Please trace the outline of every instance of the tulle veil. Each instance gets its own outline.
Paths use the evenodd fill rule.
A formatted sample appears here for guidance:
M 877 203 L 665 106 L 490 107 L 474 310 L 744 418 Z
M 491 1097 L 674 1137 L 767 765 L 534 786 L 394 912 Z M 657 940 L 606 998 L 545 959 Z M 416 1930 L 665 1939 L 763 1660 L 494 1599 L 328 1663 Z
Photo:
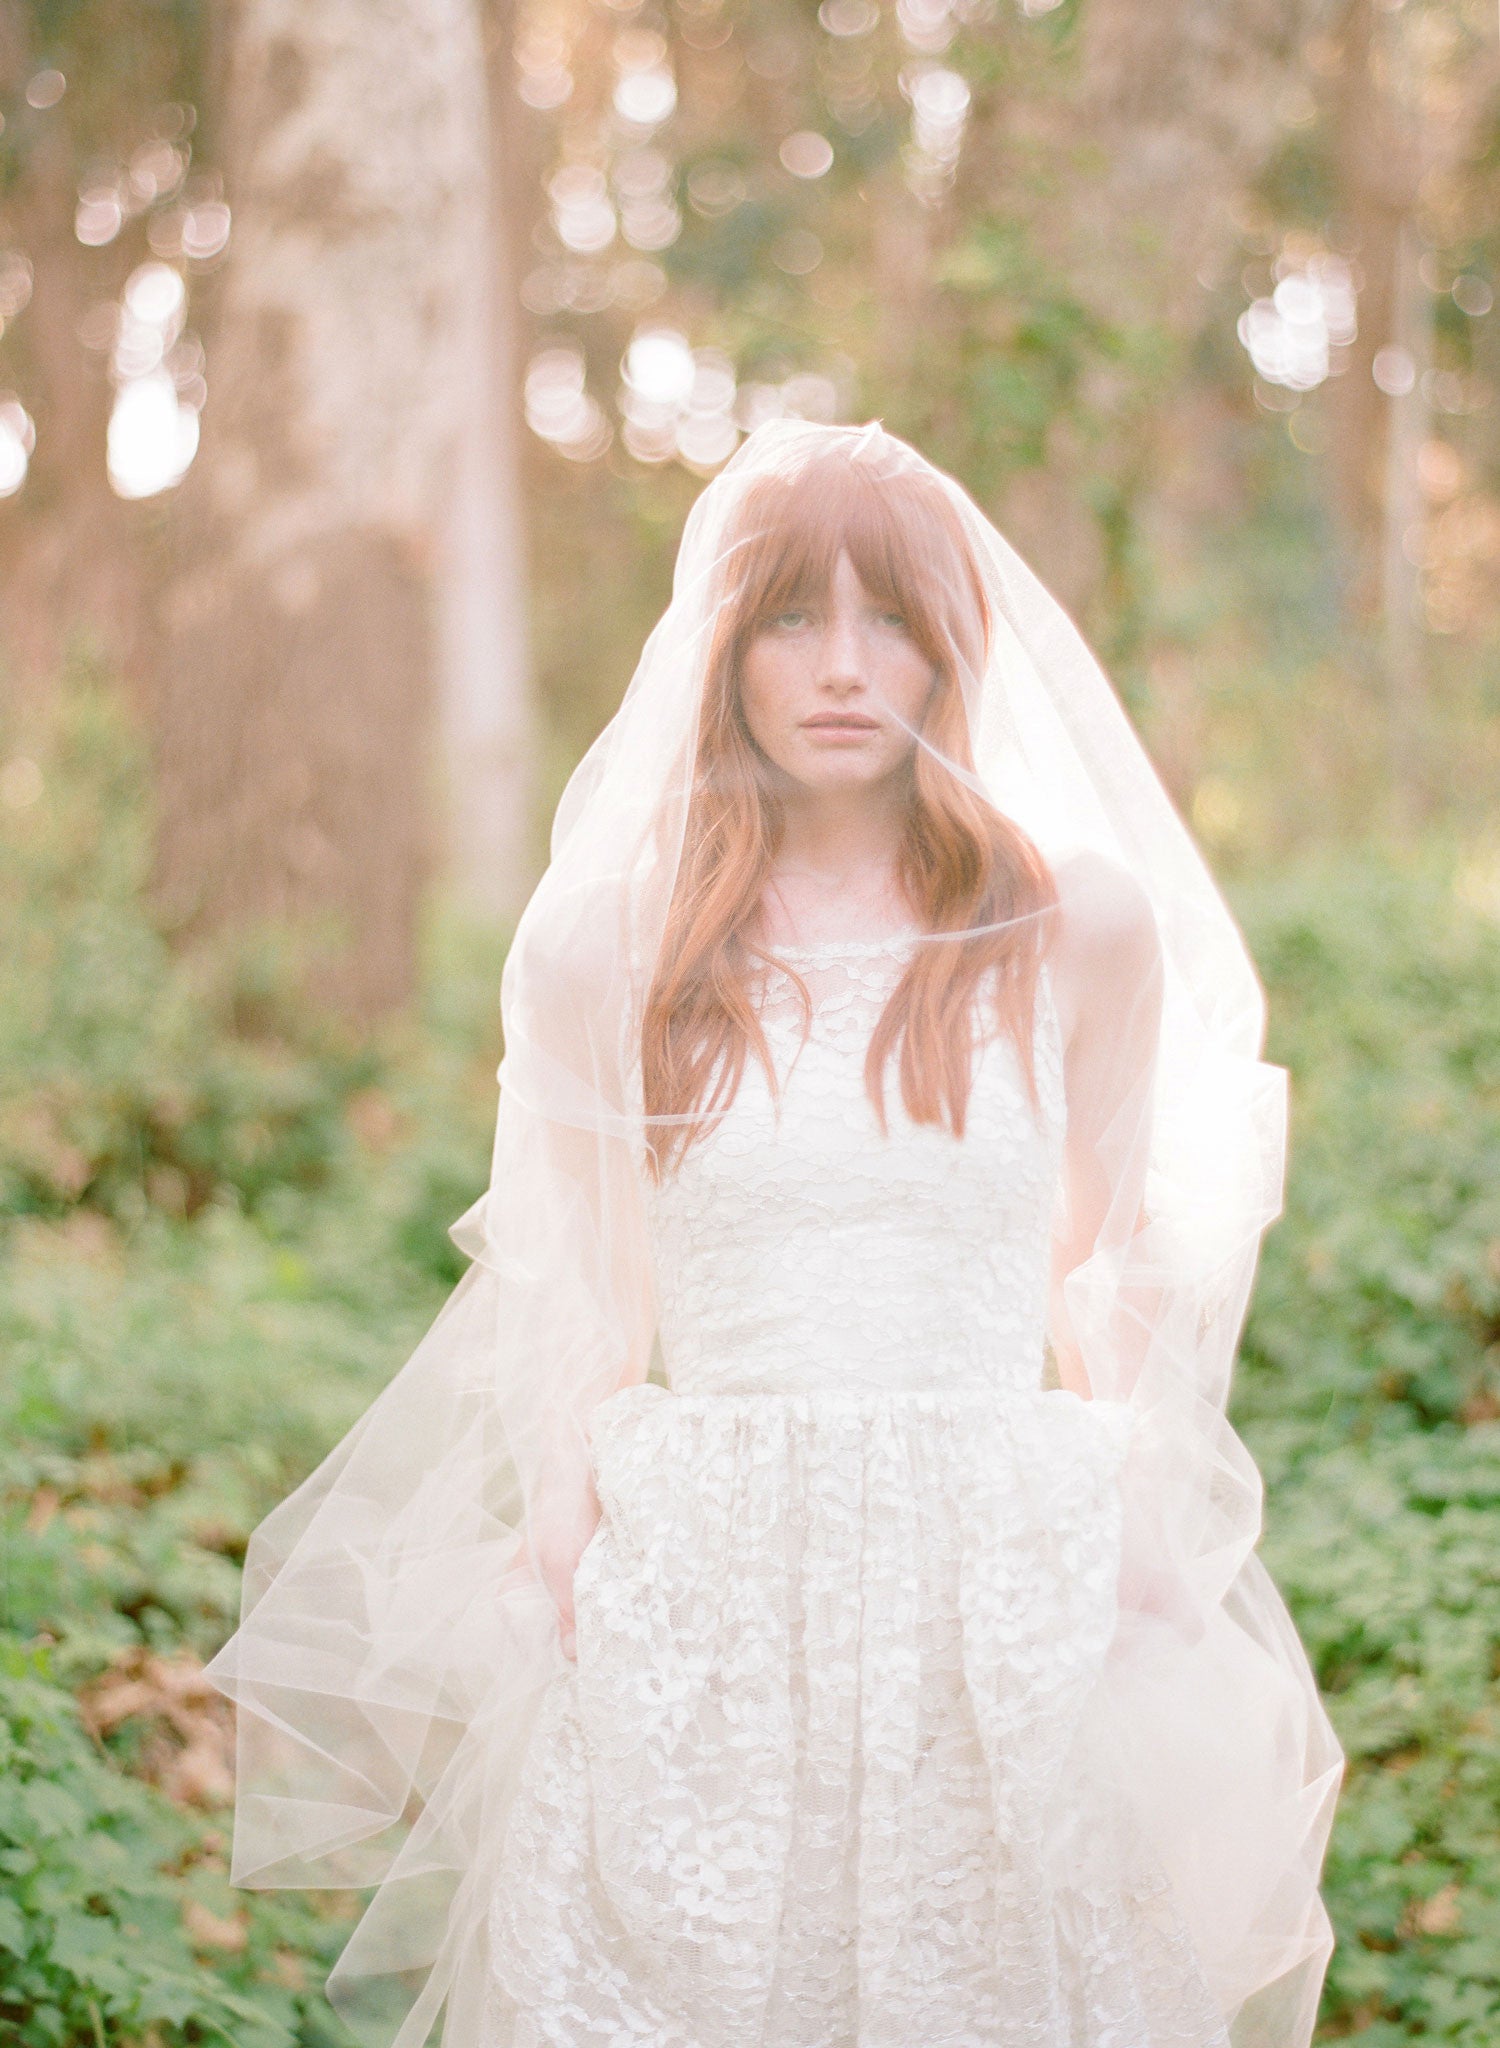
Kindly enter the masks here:
M 452 1233 L 472 1263 L 417 1351 L 345 1439 L 253 1535 L 239 1628 L 208 1669 L 238 1706 L 238 1785 L 232 1876 L 240 1884 L 377 1888 L 329 1983 L 329 1995 L 359 2037 L 382 2048 L 482 2048 L 487 1968 L 485 1922 L 517 1776 L 540 1701 L 570 1668 L 528 1538 L 563 1472 L 587 1460 L 589 1418 L 602 1401 L 653 1370 L 654 1307 L 639 1177 L 652 1122 L 641 1090 L 640 1019 L 680 869 L 706 678 L 756 505 L 829 458 L 856 465 L 877 487 L 921 492 L 966 543 L 990 622 L 981 648 L 956 635 L 951 652 L 966 714 L 961 745 L 910 728 L 930 763 L 1023 826 L 1044 854 L 1107 899 L 1124 887 L 1149 906 L 1157 942 L 1151 992 L 1106 982 L 1096 998 L 1119 1011 L 1116 1059 L 1068 1109 L 1073 1142 L 1088 1146 L 1095 1200 L 1060 1219 L 1053 1336 L 1080 1361 L 1093 1397 L 1128 1409 L 1127 1556 L 1117 1639 L 1086 1715 L 1091 1770 L 1107 1774 L 1182 1912 L 1237 2048 L 1298 2048 L 1309 2039 L 1331 1940 L 1317 1885 L 1342 1760 L 1290 1619 L 1257 1557 L 1261 1483 L 1224 1410 L 1262 1231 L 1279 1211 L 1285 1144 L 1285 1076 L 1262 1060 L 1263 996 L 1236 926 L 1094 657 L 1071 620 L 962 488 L 881 426 L 761 425 L 699 495 L 682 536 L 671 602 L 647 641 L 619 709 L 573 773 L 555 812 L 549 864 L 521 918 L 502 974 L 503 1057 L 491 1181 Z M 964 946 L 1005 920 L 1003 909 L 930 940 Z

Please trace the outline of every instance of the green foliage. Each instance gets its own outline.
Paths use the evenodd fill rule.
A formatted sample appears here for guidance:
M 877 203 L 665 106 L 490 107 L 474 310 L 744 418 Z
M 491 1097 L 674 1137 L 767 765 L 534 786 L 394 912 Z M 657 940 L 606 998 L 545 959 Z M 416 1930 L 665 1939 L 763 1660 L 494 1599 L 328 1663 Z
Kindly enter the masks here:
M 130 1224 L 151 1207 L 188 1215 L 226 1199 L 251 1208 L 282 1190 L 324 1184 L 348 1147 L 345 1113 L 350 1097 L 373 1079 L 371 1055 L 312 1022 L 295 997 L 295 966 L 267 944 L 187 971 L 175 966 L 140 906 L 148 857 L 140 759 L 131 734 L 110 700 L 83 687 L 68 693 L 52 726 L 29 742 L 41 798 L 0 814 L 0 916 L 6 928 L 9 988 L 0 1015 L 0 1216 L 62 1216 L 81 1206 Z
M 379 1047 L 341 1046 L 303 1013 L 284 964 L 184 963 L 163 946 L 142 906 L 142 776 L 125 728 L 100 700 L 83 699 L 37 752 L 43 796 L 6 823 L 0 885 L 19 964 L 0 992 L 0 1061 L 50 1104 L 56 1126 L 91 1162 L 76 1178 L 20 1170 L 14 1085 L 0 1127 L 9 1219 L 0 1241 L 0 1746 L 5 1758 L 0 1808 L 0 2036 L 25 2048 L 333 2041 L 320 1986 L 346 1911 L 228 1887 L 223 1786 L 201 1762 L 227 1764 L 226 1725 L 201 1701 L 174 1722 L 161 1702 L 233 1625 L 243 1544 L 255 1523 L 344 1431 L 411 1348 L 457 1269 L 444 1229 L 482 1184 L 492 1107 L 499 949 L 439 932 L 421 1028 Z M 1236 1396 L 1238 1420 L 1269 1479 L 1266 1558 L 1291 1602 L 1350 1758 L 1326 1887 L 1339 1936 L 1325 2010 L 1325 2037 L 1488 2048 L 1500 2027 L 1500 1640 L 1500 936 L 1485 867 L 1436 854 L 1405 864 L 1347 856 L 1246 886 L 1238 900 L 1270 990 L 1273 1055 L 1293 1069 L 1294 1136 L 1287 1214 L 1268 1240 Z M 185 1203 L 159 1175 L 192 1141 L 202 1196 Z M 150 1136 L 164 1096 L 185 1104 L 170 1159 Z
M 944 314 L 928 350 L 934 359 L 945 338 L 951 356 L 934 382 L 905 400 L 913 416 L 901 422 L 913 439 L 956 469 L 981 499 L 997 499 L 1017 470 L 1044 468 L 1055 420 L 1066 412 L 1080 438 L 1100 439 L 1100 427 L 1082 393 L 1087 380 L 1124 359 L 1124 339 L 1089 311 L 1067 283 L 1031 248 L 1021 228 L 999 215 L 974 217 L 934 266 Z M 1119 392 L 1112 391 L 1112 411 L 1119 407 Z
M 319 2048 L 332 2040 L 304 1990 L 308 1951 L 331 1959 L 331 1947 L 307 1909 L 245 1908 L 225 1878 L 219 1837 L 102 1757 L 81 1726 L 75 1701 L 48 1674 L 46 1658 L 0 1636 L 0 2027 L 17 2048 L 92 2048 L 110 2041 L 225 2041 L 237 2048 Z
M 1278 893 L 1271 915 L 1247 896 L 1262 968 L 1275 993 L 1273 1051 L 1297 1072 L 1295 1162 L 1286 1223 L 1269 1244 L 1257 1298 L 1252 1347 L 1257 1401 L 1271 1391 L 1283 1415 L 1326 1411 L 1330 1430 L 1373 1432 L 1479 1421 L 1500 1414 L 1500 932 L 1456 895 L 1451 870 L 1412 873 L 1376 868 L 1352 876 L 1316 866 Z
M 1483 909 L 1482 871 L 1436 857 L 1406 868 L 1345 858 L 1245 892 L 1241 902 L 1272 997 L 1272 1050 L 1294 1073 L 1293 1163 L 1286 1216 L 1267 1242 L 1238 1388 L 1237 1416 L 1269 1479 L 1267 1561 L 1290 1600 L 1350 1759 L 1326 1887 L 1339 1938 L 1325 2005 L 1327 2033 L 1385 2047 L 1429 2038 L 1488 2048 L 1500 2023 L 1500 1514 L 1500 926 Z
M 493 1106 L 499 946 L 437 931 L 434 1003 L 419 1032 L 377 1047 L 343 1044 L 297 1002 L 291 965 L 265 952 L 185 962 L 164 946 L 144 907 L 144 769 L 118 710 L 86 691 L 65 699 L 57 728 L 26 743 L 42 774 L 36 802 L 2 817 L 0 910 L 12 941 L 0 1004 L 0 1165 L 6 1197 L 0 1242 L 0 2039 L 19 2048 L 166 2048 L 218 2039 L 242 2048 L 328 2048 L 342 2039 L 320 1987 L 348 1927 L 350 1901 L 235 1892 L 227 1877 L 229 1715 L 193 1674 L 234 1624 L 244 1543 L 255 1523 L 351 1424 L 417 1339 L 458 1267 L 445 1228 L 483 1186 Z M 190 1202 L 166 1172 L 189 1156 L 202 1170 Z M 24 1117 L 38 1100 L 49 1117 L 44 1141 Z M 60 1147 L 77 1147 L 89 1170 L 59 1168 Z M 166 1151 L 162 1102 L 176 1105 Z

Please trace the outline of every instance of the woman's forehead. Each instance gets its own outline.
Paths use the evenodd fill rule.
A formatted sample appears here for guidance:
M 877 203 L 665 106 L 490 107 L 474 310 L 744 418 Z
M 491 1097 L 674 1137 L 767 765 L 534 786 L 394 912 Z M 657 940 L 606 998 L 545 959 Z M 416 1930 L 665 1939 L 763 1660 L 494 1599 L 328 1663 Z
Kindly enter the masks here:
M 899 563 L 891 559 L 892 551 L 878 536 L 853 525 L 810 530 L 799 522 L 773 538 L 772 583 L 791 588 L 801 595 L 825 597 L 840 580 L 851 580 L 869 590 L 888 591 L 899 573 Z
M 810 594 L 825 597 L 844 589 L 869 593 L 871 580 L 878 580 L 875 566 L 867 562 L 862 566 L 854 551 L 842 540 L 820 558 L 804 555 L 795 565 L 798 583 Z

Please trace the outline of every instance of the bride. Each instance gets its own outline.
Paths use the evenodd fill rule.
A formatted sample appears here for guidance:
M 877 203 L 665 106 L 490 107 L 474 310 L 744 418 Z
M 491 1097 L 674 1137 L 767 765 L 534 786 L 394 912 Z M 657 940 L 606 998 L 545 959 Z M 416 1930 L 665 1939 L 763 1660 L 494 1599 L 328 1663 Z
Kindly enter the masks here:
M 1303 2048 L 1330 1941 L 1316 1885 L 1341 1760 L 1288 1618 L 1257 1560 L 1259 1479 L 1222 1412 L 1261 1229 L 1277 1210 L 1283 1145 L 1281 1076 L 1260 1061 L 1260 992 L 1229 916 L 1073 626 L 959 488 L 881 428 L 760 427 L 698 500 L 682 542 L 673 597 L 618 711 L 563 793 L 548 868 L 517 930 L 501 988 L 506 1041 L 491 1188 L 454 1232 L 474 1264 L 406 1370 L 251 1545 L 242 1626 L 209 1671 L 239 1703 L 238 1882 L 380 1886 L 328 1988 L 367 2039 L 419 2048 L 441 2012 L 446 2048 Z

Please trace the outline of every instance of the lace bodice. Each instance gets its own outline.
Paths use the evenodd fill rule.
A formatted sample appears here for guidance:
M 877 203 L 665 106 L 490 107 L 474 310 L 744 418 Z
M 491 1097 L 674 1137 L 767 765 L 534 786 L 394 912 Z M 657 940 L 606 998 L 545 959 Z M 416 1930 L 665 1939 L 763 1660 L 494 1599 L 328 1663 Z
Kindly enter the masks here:
M 869 1037 L 915 941 L 910 932 L 879 940 L 827 942 L 777 951 L 807 984 L 814 1010 L 804 1043 L 802 1002 L 788 973 L 766 969 L 759 1009 L 782 1088 L 778 1106 L 759 1059 L 749 1056 L 734 1102 L 716 1127 L 693 1141 L 677 1170 L 646 1192 L 664 1361 L 670 1384 L 679 1393 L 1036 1387 L 1041 1375 L 1047 1260 L 1064 1119 L 1061 1044 L 1046 970 L 1039 984 L 1034 1031 L 1038 1104 L 1033 1106 L 1013 1043 L 994 1031 L 977 1050 L 965 1137 L 910 1119 L 902 1102 L 895 1054 L 886 1069 L 889 1136 L 883 1136 L 863 1078 Z
M 573 1577 L 578 1664 L 548 1701 L 513 1817 L 490 1921 L 495 1991 L 484 2048 L 827 2048 L 1169 2048 L 1230 2048 L 1220 2012 L 1132 1802 L 1113 1785 L 1119 1719 L 1096 1695 L 1116 1630 L 1127 1410 L 1040 1385 L 1046 1276 L 1064 1121 L 1062 1046 L 1045 973 L 1035 1005 L 1036 1104 L 1011 1041 L 993 1021 L 976 1055 L 965 1138 L 908 1118 L 892 1058 L 884 1136 L 863 1083 L 868 1040 L 908 954 L 902 940 L 787 949 L 814 1002 L 809 1036 L 791 975 L 768 969 L 759 996 L 781 1098 L 752 1059 L 730 1109 L 647 1198 L 668 1387 L 625 1386 L 592 1411 L 590 1434 L 601 1519 Z

